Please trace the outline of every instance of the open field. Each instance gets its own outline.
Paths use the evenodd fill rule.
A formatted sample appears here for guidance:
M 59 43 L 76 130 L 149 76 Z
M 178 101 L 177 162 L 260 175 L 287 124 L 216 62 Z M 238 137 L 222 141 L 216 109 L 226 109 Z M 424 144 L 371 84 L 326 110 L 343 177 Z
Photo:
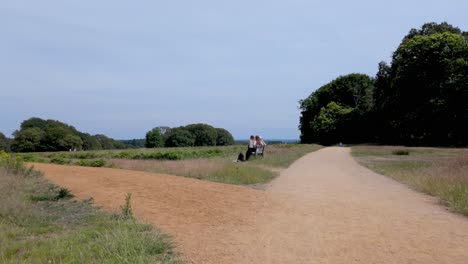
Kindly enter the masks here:
M 435 198 L 410 189 L 406 186 L 361 166 L 351 157 L 349 148 L 330 147 L 321 149 L 306 155 L 295 162 L 262 189 L 256 189 L 245 186 L 218 183 L 155 173 L 107 168 L 96 168 L 37 163 L 36 167 L 45 173 L 47 178 L 59 185 L 68 188 L 81 199 L 92 196 L 96 203 L 110 210 L 119 206 L 121 197 L 130 191 L 133 195 L 135 216 L 160 227 L 163 232 L 172 235 L 183 260 L 187 263 L 330 263 L 338 264 L 365 263 L 465 264 L 468 257 L 468 218 L 449 212 L 439 205 Z
M 352 148 L 352 153 L 358 162 L 367 167 L 377 172 L 409 185 L 417 190 L 440 198 L 441 202 L 452 210 L 468 216 L 468 149 L 442 148 L 419 148 L 380 146 L 357 146 Z
M 167 236 L 162 234 L 149 225 L 138 223 L 128 214 L 107 213 L 96 208 L 90 200 L 85 201 L 71 200 L 72 195 L 65 189 L 52 184 L 43 178 L 41 174 L 36 171 L 25 168 L 21 162 L 5 153 L 0 154 L 0 263 L 178 263 L 177 257 L 172 251 L 172 247 Z M 118 199 L 124 204 L 124 196 Z
M 234 162 L 241 151 L 245 154 L 245 146 L 212 147 L 144 149 L 120 151 L 94 151 L 80 152 L 32 153 L 23 154 L 28 161 L 95 167 L 106 167 L 137 170 L 174 175 L 231 184 L 257 184 L 266 183 L 278 175 L 281 170 L 288 167 L 291 163 L 307 153 L 320 149 L 322 147 L 318 145 L 286 144 L 288 145 L 268 145 L 264 158 L 252 158 L 247 162 Z

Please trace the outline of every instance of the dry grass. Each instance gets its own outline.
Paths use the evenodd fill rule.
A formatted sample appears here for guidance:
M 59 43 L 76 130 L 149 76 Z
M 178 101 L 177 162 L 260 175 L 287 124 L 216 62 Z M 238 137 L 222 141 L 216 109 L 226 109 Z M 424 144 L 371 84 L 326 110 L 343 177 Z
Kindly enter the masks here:
M 308 153 L 319 149 L 322 146 L 314 145 L 306 145 L 291 144 L 287 145 L 274 145 L 268 146 L 264 157 L 252 158 L 247 162 L 237 163 L 233 162 L 237 157 L 237 153 L 231 151 L 222 157 L 204 158 L 180 160 L 144 160 L 122 159 L 110 159 L 106 162 L 113 167 L 124 169 L 137 170 L 176 175 L 218 182 L 234 184 L 252 184 L 265 183 L 269 181 L 279 174 L 281 170 L 287 167 L 293 162 L 302 156 Z
M 99 210 L 88 202 L 69 200 L 69 197 L 61 198 L 61 189 L 45 180 L 38 172 L 25 168 L 21 160 L 0 151 L 0 263 L 179 263 L 176 256 L 172 251 L 172 247 L 167 237 L 148 225 L 139 223 L 132 219 L 107 213 Z
M 159 173 L 169 174 L 190 177 L 199 178 L 220 170 L 226 165 L 227 161 L 223 159 L 201 159 L 179 160 L 175 161 L 171 160 L 139 160 L 117 159 L 110 159 L 109 162 L 118 168 L 132 170 L 138 170 Z
M 442 203 L 457 212 L 468 215 L 468 149 L 430 148 L 377 147 L 375 146 L 361 146 L 353 148 L 353 154 L 360 163 L 377 172 L 409 185 L 418 190 L 440 198 Z M 409 151 L 409 155 L 394 155 L 396 149 L 402 149 Z

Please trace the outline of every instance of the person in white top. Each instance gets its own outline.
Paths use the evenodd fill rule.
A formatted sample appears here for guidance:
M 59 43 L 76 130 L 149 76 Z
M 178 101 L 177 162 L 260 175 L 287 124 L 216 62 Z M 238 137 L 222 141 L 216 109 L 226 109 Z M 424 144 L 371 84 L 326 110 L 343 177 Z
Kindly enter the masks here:
M 250 156 L 254 153 L 256 152 L 256 141 L 254 136 L 252 135 L 251 134 L 249 141 L 248 148 L 245 157 L 247 158 L 244 160 L 249 160 Z

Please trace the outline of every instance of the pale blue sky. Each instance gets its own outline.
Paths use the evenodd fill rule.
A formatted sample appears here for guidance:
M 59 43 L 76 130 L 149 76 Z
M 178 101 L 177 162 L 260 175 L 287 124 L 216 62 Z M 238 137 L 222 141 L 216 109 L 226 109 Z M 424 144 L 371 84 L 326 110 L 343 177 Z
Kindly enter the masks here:
M 266 138 L 298 138 L 299 101 L 319 87 L 340 75 L 356 72 L 364 73 L 374 76 L 379 61 L 389 61 L 391 54 L 404 36 L 410 29 L 431 21 L 439 22 L 446 21 L 466 31 L 468 27 L 468 0 L 434 1 L 430 0 L 358 1 L 244 1 L 199 0 L 195 1 L 46 1 L 4 0 L 0 5 L 0 131 L 9 136 L 18 127 L 21 121 L 33 116 L 60 120 L 92 134 L 102 133 L 118 139 L 141 138 L 152 127 L 164 125 L 171 127 L 202 122 L 229 129 L 236 138 L 245 138 L 253 133 L 262 135 Z

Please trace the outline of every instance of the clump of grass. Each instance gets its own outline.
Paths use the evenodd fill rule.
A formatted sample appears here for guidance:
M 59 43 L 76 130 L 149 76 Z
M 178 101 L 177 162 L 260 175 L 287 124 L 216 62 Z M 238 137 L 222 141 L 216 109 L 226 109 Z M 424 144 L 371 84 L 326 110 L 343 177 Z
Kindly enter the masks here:
M 155 230 L 151 226 L 139 223 L 132 219 L 117 217 L 93 207 L 90 201 L 83 202 L 70 200 L 71 193 L 66 189 L 55 186 L 47 182 L 40 174 L 34 173 L 25 174 L 29 171 L 14 157 L 1 153 L 0 164 L 0 235 L 0 263 L 177 263 L 177 256 L 173 252 L 168 237 Z M 48 199 L 25 199 L 34 196 Z
M 385 155 L 373 155 L 373 147 L 367 147 L 362 146 L 353 148 L 353 155 L 356 151 L 360 154 L 355 156 L 360 163 L 377 172 L 409 185 L 420 191 L 440 198 L 441 202 L 454 211 L 468 216 L 468 149 L 409 148 L 412 154 L 411 157 L 400 157 L 390 156 L 386 155 L 394 151 L 392 147 L 380 147 L 379 154 L 386 153 Z
M 399 149 L 401 150 L 396 150 L 392 151 L 392 154 L 395 155 L 409 155 L 410 153 L 410 151 L 409 150 L 405 150 Z
M 126 218 L 127 219 L 134 219 L 133 212 L 131 204 L 131 193 L 127 193 L 125 199 L 125 203 L 122 207 L 121 205 L 121 211 L 122 217 Z

